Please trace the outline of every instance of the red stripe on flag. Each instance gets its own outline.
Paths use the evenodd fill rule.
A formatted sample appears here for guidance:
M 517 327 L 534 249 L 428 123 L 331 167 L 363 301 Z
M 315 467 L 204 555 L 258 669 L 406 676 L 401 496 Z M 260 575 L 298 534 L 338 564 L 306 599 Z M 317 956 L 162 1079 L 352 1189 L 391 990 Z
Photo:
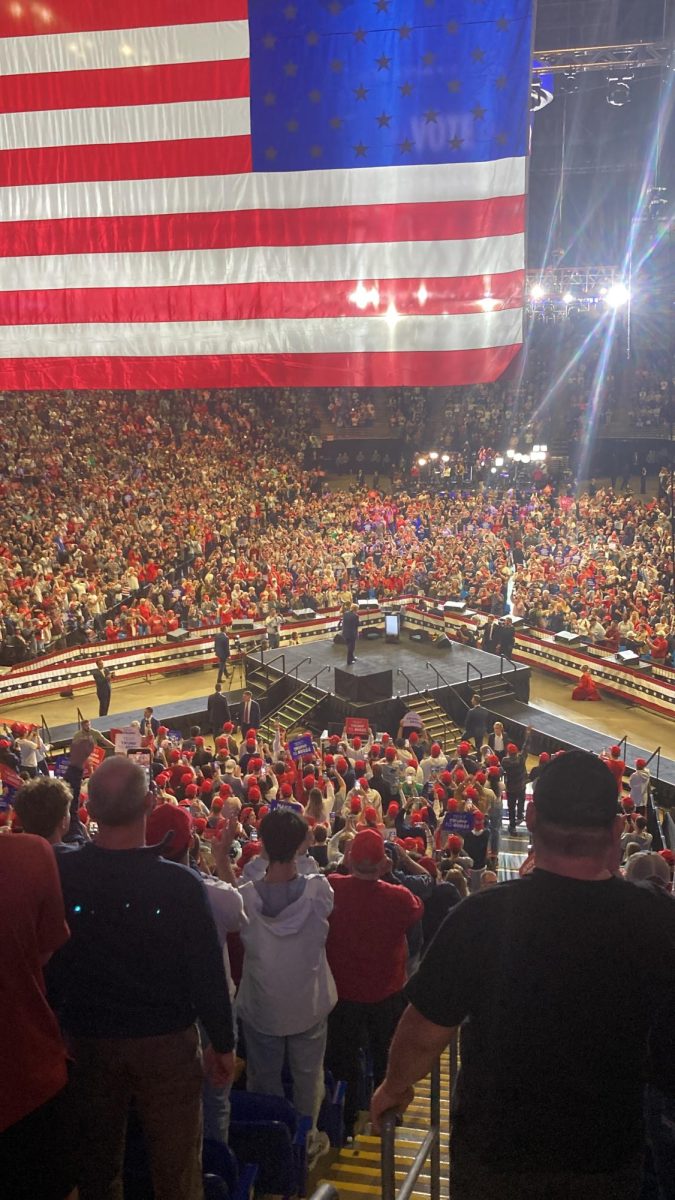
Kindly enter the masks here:
M 418 386 L 458 386 L 492 381 L 500 376 L 521 348 L 515 345 L 487 349 L 438 352 L 389 352 L 301 355 L 205 356 L 53 359 L 5 359 L 0 361 L 0 390 L 113 388 L 118 389 L 196 387 Z
M 494 311 L 522 306 L 524 271 L 497 275 L 431 279 L 425 279 L 426 296 L 422 305 L 419 296 L 420 280 L 403 279 L 382 281 L 379 285 L 379 305 L 360 310 L 351 298 L 358 281 L 332 281 L 289 283 L 261 283 L 154 288 L 104 288 L 7 292 L 0 296 L 0 326 L 18 325 L 110 323 L 135 324 L 140 323 L 245 320 L 268 318 L 322 318 L 359 315 L 381 317 L 392 301 L 401 315 L 462 315 L 481 311 L 480 300 L 489 294 L 494 302 Z
M 524 226 L 524 196 L 484 200 L 411 204 L 355 205 L 330 208 L 241 210 L 224 212 L 190 213 L 10 222 L 0 223 L 0 256 L 130 252 L 153 252 L 249 246 L 288 246 L 471 239 L 522 233 Z
M 183 63 L 143 67 L 125 67 L 105 69 L 29 74 L 0 77 L 0 112 L 52 111 L 75 108 L 127 106 L 242 97 L 249 95 L 249 59 L 196 63 Z
M 251 140 L 248 134 L 223 138 L 184 139 L 175 141 L 141 142 L 9 150 L 3 152 L 3 186 L 18 186 L 91 181 L 181 177 L 241 173 L 252 170 Z
M 0 37 L 16 37 L 70 33 L 83 31 L 126 29 L 248 19 L 248 0 L 199 0 L 198 7 L 180 0 L 116 0 L 112 3 L 95 0 L 43 0 L 41 3 L 4 3 L 0 15 Z

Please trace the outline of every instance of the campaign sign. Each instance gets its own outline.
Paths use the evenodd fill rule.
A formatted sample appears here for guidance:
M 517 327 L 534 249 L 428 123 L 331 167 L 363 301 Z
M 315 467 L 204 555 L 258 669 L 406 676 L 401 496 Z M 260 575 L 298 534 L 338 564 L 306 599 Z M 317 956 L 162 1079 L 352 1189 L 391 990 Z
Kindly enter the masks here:
M 130 750 L 140 749 L 142 745 L 142 739 L 139 728 L 131 727 L 126 727 L 115 732 L 114 743 L 116 754 L 126 754 Z
M 443 831 L 450 833 L 458 834 L 462 837 L 473 829 L 474 820 L 474 816 L 473 812 L 448 812 L 444 818 L 441 827 Z
M 271 811 L 290 811 L 299 814 L 303 811 L 301 804 L 286 800 L 280 800 L 272 799 L 269 806 Z
M 370 732 L 368 720 L 366 718 L 354 717 L 347 717 L 345 720 L 345 732 L 349 738 L 356 736 L 368 738 Z
M 294 760 L 298 760 L 307 755 L 312 755 L 314 751 L 313 741 L 310 736 L 303 736 L 289 741 L 288 746 L 289 752 Z
M 50 759 L 50 764 L 53 774 L 57 778 L 64 779 L 69 763 L 69 754 L 62 754 Z

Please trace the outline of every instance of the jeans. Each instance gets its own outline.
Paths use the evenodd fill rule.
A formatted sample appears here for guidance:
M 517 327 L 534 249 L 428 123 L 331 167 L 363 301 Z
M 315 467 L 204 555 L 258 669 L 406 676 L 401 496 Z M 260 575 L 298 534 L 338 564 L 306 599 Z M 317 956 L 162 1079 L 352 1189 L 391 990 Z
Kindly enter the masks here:
M 670 1200 L 675 1184 L 675 1099 L 649 1084 L 645 1090 L 645 1099 L 644 1104 L 646 1135 L 646 1153 L 643 1178 L 643 1185 L 639 1200 Z
M 265 1034 L 256 1029 L 247 1020 L 242 1020 L 246 1046 L 247 1091 L 284 1097 L 282 1076 L 286 1055 L 292 1079 L 294 1107 L 301 1116 L 310 1116 L 315 1129 L 325 1090 L 324 1077 L 324 1059 L 326 1047 L 327 1023 L 325 1018 L 302 1033 L 286 1036 Z
M 336 1080 L 344 1080 L 347 1084 L 345 1100 L 345 1133 L 351 1137 L 359 1108 L 360 1052 L 363 1048 L 369 1050 L 372 1063 L 374 1087 L 379 1086 L 386 1073 L 388 1052 L 394 1032 L 405 1005 L 402 993 L 396 993 L 381 1001 L 372 1003 L 339 1000 L 328 1019 L 328 1039 L 326 1064 Z
M 128 1114 L 131 1103 L 135 1101 L 148 1152 L 155 1200 L 203 1200 L 201 1161 L 202 1133 L 201 1093 L 203 1077 L 200 1043 L 195 1025 L 181 1032 L 153 1037 L 122 1039 L 74 1038 L 73 1096 L 79 1127 L 79 1200 L 123 1200 L 123 1166 Z
M 480 1146 L 480 1130 L 475 1130 L 475 1140 L 459 1134 L 455 1130 L 451 1142 L 451 1200 L 487 1200 L 492 1197 L 499 1200 L 639 1200 L 640 1194 L 641 1162 L 637 1159 L 625 1166 L 611 1172 L 593 1174 L 574 1172 L 537 1171 L 509 1172 L 500 1171 L 483 1162 L 476 1152 L 475 1146 Z
M 223 1087 L 213 1085 L 205 1075 L 202 1090 L 203 1124 L 203 1138 L 227 1143 L 228 1139 L 231 1105 L 230 1095 L 231 1089 L 231 1082 Z M 209 1038 L 201 1022 L 198 1023 L 202 1049 L 205 1050 L 209 1044 Z

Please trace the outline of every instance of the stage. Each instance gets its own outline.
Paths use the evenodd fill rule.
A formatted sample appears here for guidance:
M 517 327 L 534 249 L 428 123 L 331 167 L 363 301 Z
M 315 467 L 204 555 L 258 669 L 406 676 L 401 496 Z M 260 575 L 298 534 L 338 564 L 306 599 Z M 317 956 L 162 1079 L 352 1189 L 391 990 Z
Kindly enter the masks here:
M 369 692 L 368 682 L 374 677 L 384 677 L 391 671 L 391 685 L 385 696 L 384 681 L 377 689 L 377 699 L 396 699 L 437 690 L 444 687 L 461 688 L 466 700 L 469 692 L 478 691 L 482 679 L 484 688 L 501 680 L 507 681 L 522 701 L 529 698 L 529 669 L 476 649 L 453 642 L 441 647 L 431 641 L 413 642 L 405 632 L 399 642 L 388 643 L 382 638 L 359 637 L 356 649 L 356 660 L 350 668 L 346 664 L 346 646 L 329 640 L 278 650 L 270 650 L 249 657 L 249 664 L 268 663 L 271 676 L 290 676 L 307 685 L 315 683 L 318 690 L 349 700 L 354 698 L 354 692 Z M 351 688 L 346 679 L 347 674 L 358 686 Z

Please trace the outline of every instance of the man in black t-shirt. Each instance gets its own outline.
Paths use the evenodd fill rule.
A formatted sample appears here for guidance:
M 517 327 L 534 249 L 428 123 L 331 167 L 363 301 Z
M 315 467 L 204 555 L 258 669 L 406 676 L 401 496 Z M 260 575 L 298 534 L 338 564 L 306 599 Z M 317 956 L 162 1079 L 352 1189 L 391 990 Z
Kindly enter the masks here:
M 233 1075 L 233 1022 L 222 954 L 203 882 L 188 868 L 162 858 L 158 847 L 145 847 L 145 821 L 153 803 L 142 768 L 124 756 L 111 756 L 92 774 L 87 807 L 98 824 L 97 841 L 57 859 L 71 938 L 48 965 L 49 995 L 73 1054 L 73 1100 L 81 1126 L 79 1180 L 81 1200 L 121 1194 L 128 1109 L 135 1102 L 148 1148 L 155 1197 L 188 1200 L 201 1196 L 202 1056 L 196 1022 L 199 1017 L 210 1039 L 203 1061 L 213 1084 L 224 1087 Z
M 650 1022 L 675 989 L 675 906 L 670 899 L 617 877 L 621 826 L 613 776 L 596 756 L 579 751 L 560 756 L 542 770 L 527 818 L 538 865 L 531 875 L 470 897 L 449 914 L 407 988 L 409 1004 L 392 1043 L 387 1076 L 373 1098 L 371 1113 L 376 1128 L 384 1111 L 409 1105 L 413 1084 L 426 1075 L 436 1057 L 461 1025 L 461 1068 L 453 1099 L 452 1200 L 591 1197 L 595 1200 L 637 1200 L 640 1194 L 642 1144 L 642 1089 Z M 645 1020 L 625 1038 L 626 1013 L 645 1013 Z

